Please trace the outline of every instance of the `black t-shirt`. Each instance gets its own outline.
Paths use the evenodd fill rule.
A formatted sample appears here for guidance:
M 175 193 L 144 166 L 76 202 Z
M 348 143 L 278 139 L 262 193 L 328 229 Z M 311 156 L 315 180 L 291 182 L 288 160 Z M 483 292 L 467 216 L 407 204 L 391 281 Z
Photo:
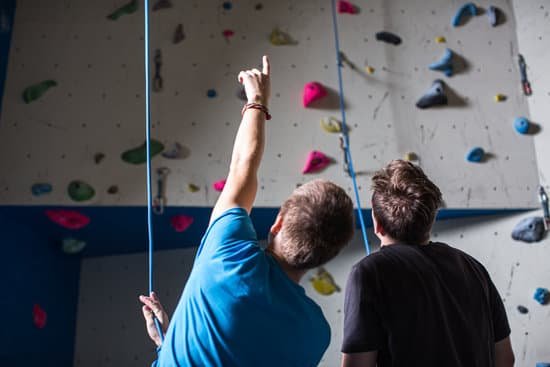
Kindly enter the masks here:
M 363 259 L 353 267 L 346 287 L 343 353 L 378 351 L 378 367 L 414 366 L 431 367 L 488 367 L 494 365 L 494 344 L 510 335 L 510 330 L 503 303 L 485 268 L 472 257 L 445 244 L 431 242 L 427 245 L 419 246 L 397 244 L 389 245 Z

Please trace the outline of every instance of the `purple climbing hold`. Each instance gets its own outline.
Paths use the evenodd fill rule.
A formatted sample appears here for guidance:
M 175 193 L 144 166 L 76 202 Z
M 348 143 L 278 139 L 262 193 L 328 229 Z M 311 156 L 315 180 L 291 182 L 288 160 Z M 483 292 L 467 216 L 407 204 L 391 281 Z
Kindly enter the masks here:
M 475 16 L 478 15 L 478 9 L 477 7 L 474 3 L 470 2 L 463 5 L 458 9 L 453 18 L 451 23 L 453 27 L 457 27 L 462 24 L 464 20 L 467 15 L 471 16 Z
M 512 238 L 517 241 L 521 241 L 529 243 L 541 241 L 544 236 L 545 231 L 544 218 L 542 217 L 529 217 L 521 220 L 514 228 L 511 235 Z
M 482 162 L 485 156 L 485 151 L 480 147 L 476 147 L 474 148 L 473 148 L 468 152 L 466 156 L 466 161 L 474 163 L 478 163 Z
M 550 292 L 547 288 L 537 288 L 533 297 L 538 303 L 542 305 L 546 305 L 550 300 Z

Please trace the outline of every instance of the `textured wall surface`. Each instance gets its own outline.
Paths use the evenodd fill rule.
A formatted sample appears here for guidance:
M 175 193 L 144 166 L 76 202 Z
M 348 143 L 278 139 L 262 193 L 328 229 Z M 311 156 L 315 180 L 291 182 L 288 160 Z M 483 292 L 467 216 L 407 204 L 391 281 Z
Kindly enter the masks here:
M 358 15 L 340 15 L 341 49 L 358 68 L 354 71 L 348 66 L 343 70 L 353 153 L 364 205 L 368 204 L 367 190 L 370 173 L 390 160 L 413 150 L 423 166 L 443 188 L 449 207 L 462 208 L 536 207 L 532 192 L 537 180 L 532 136 L 520 136 L 511 128 L 514 117 L 529 114 L 528 106 L 518 86 L 516 26 L 511 5 L 506 0 L 493 1 L 506 15 L 504 23 L 492 29 L 485 15 L 470 19 L 465 25 L 453 29 L 449 23 L 460 2 L 431 0 L 360 1 L 356 2 L 361 11 Z M 335 103 L 336 73 L 329 0 L 265 1 L 262 10 L 255 10 L 256 1 L 235 1 L 231 10 L 223 10 L 220 1 L 174 1 L 174 7 L 151 14 L 151 46 L 162 50 L 163 91 L 152 95 L 153 136 L 169 145 L 176 141 L 188 149 L 189 157 L 171 162 L 161 157 L 154 158 L 154 167 L 165 166 L 171 169 L 167 186 L 167 205 L 211 206 L 217 197 L 210 184 L 226 175 L 233 138 L 238 125 L 241 103 L 235 96 L 237 73 L 241 68 L 255 66 L 263 52 L 271 55 L 273 66 L 273 119 L 269 124 L 258 206 L 278 206 L 297 184 L 311 178 L 300 173 L 309 150 L 320 149 L 338 161 L 322 174 L 348 188 L 350 184 L 342 169 L 342 157 L 337 136 L 325 133 L 318 125 L 322 117 L 339 115 Z M 66 194 L 67 184 L 76 179 L 90 183 L 98 194 L 88 203 L 98 205 L 141 205 L 145 203 L 144 167 L 124 164 L 119 157 L 123 151 L 140 145 L 144 141 L 143 48 L 143 9 L 112 22 L 105 17 L 124 1 L 51 1 L 45 4 L 22 0 L 18 4 L 10 56 L 0 132 L 0 166 L 5 173 L 0 180 L 0 204 L 74 204 Z M 421 111 L 414 104 L 436 78 L 444 78 L 453 93 L 450 107 Z M 316 80 L 331 89 L 330 97 L 317 109 L 305 109 L 300 105 L 303 83 Z M 447 46 L 459 55 L 457 74 L 450 79 L 426 67 L 439 59 Z M 59 83 L 39 100 L 25 106 L 20 94 L 27 85 L 52 78 Z M 279 27 L 299 42 L 293 46 L 271 46 L 267 38 L 273 27 Z M 468 164 L 463 157 L 473 146 L 482 146 L 492 157 L 484 164 Z M 394 31 L 404 39 L 399 47 L 375 41 L 374 34 L 382 30 Z M 38 198 L 29 194 L 31 184 L 46 181 L 54 185 L 52 194 Z M 177 23 L 184 25 L 186 39 L 176 46 L 170 42 Z M 508 96 L 507 102 L 495 103 L 492 99 L 498 92 Z M 202 187 L 199 193 L 190 193 L 187 186 L 190 182 Z M 377 69 L 371 77 L 362 70 L 367 63 Z M 105 193 L 110 185 L 118 185 L 119 191 L 115 196 Z M 100 151 L 106 157 L 100 164 L 94 164 L 94 155 Z M 435 36 L 445 36 L 448 44 L 435 44 Z M 223 30 L 234 30 L 234 37 L 223 38 Z M 213 88 L 219 96 L 209 99 L 205 94 Z

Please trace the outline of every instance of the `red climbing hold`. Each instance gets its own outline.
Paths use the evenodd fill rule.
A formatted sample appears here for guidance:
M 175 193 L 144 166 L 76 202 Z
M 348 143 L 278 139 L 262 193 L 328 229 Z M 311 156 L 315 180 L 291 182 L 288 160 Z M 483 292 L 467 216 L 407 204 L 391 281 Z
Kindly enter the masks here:
M 213 183 L 213 189 L 219 192 L 223 191 L 224 188 L 226 183 L 226 179 L 222 179 L 224 180 L 220 180 Z
M 232 30 L 227 29 L 222 32 L 222 33 L 224 37 L 224 38 L 228 39 L 232 37 L 233 35 L 234 37 L 235 32 Z
M 170 221 L 172 226 L 176 232 L 183 232 L 194 222 L 194 218 L 186 215 L 176 215 L 172 217 Z
M 312 103 L 326 96 L 327 92 L 325 88 L 321 83 L 317 82 L 310 82 L 305 84 L 303 92 L 303 106 L 308 107 Z
M 47 314 L 38 304 L 34 304 L 32 313 L 33 315 L 33 322 L 36 328 L 43 329 L 46 325 L 47 318 Z
M 62 209 L 58 210 L 46 210 L 46 214 L 50 220 L 59 225 L 65 228 L 75 230 L 80 229 L 86 226 L 90 223 L 90 218 L 85 215 L 73 210 L 65 210 Z
M 323 153 L 318 151 L 311 151 L 308 155 L 305 166 L 302 171 L 303 174 L 316 172 L 320 171 L 329 165 L 333 161 Z
M 353 4 L 347 1 L 343 0 L 339 0 L 337 5 L 338 13 L 345 14 L 357 14 L 358 12 L 358 8 Z

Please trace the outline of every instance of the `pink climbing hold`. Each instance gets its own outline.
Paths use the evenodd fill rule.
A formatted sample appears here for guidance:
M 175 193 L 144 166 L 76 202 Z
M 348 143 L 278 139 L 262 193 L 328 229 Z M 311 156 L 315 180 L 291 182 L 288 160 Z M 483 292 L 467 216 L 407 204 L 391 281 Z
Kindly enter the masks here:
M 303 106 L 308 107 L 312 103 L 326 96 L 327 92 L 325 88 L 321 83 L 317 82 L 310 82 L 305 84 L 303 92 Z
M 316 172 L 320 171 L 329 165 L 333 161 L 323 153 L 319 151 L 311 151 L 308 155 L 305 166 L 302 171 L 303 174 Z
M 224 188 L 226 183 L 226 179 L 222 179 L 224 180 L 220 180 L 213 183 L 213 189 L 219 192 L 223 191 Z
M 172 217 L 170 221 L 172 226 L 176 232 L 183 232 L 194 222 L 194 218 L 186 215 L 176 215 Z
M 58 210 L 46 210 L 46 214 L 50 220 L 59 225 L 65 228 L 75 230 L 80 229 L 86 226 L 90 223 L 90 218 L 85 215 L 73 210 L 67 210 L 62 209 Z
M 339 0 L 337 5 L 338 13 L 345 14 L 357 14 L 358 12 L 358 8 L 353 4 L 347 1 L 343 0 Z
M 36 328 L 42 329 L 46 326 L 47 318 L 47 314 L 38 304 L 34 304 L 32 313 L 33 315 L 33 322 Z

